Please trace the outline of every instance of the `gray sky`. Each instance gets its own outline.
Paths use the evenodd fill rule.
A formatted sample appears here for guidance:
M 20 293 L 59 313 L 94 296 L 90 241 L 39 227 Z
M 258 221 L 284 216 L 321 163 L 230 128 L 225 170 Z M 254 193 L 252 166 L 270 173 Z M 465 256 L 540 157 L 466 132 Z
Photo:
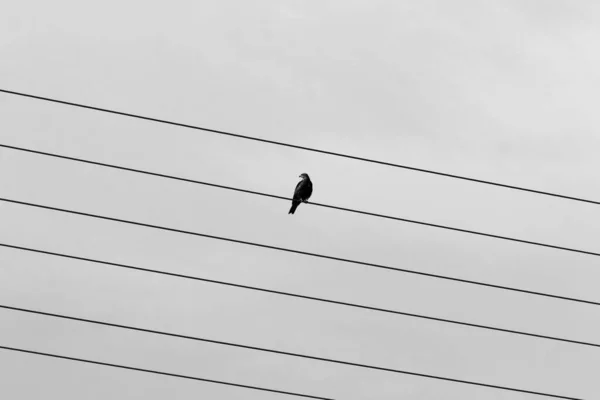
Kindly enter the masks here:
M 591 1 L 272 1 L 100 1 L 0 1 L 0 87 L 218 129 L 593 199 L 600 199 L 598 147 L 600 63 L 600 6 Z M 0 248 L 0 303 L 257 346 L 589 399 L 600 391 L 597 375 L 600 351 L 593 348 L 311 302 Z M 309 172 L 315 185 L 313 201 L 590 250 L 598 252 L 600 207 L 448 179 L 0 94 L 0 142 L 291 197 L 299 173 Z M 303 205 L 290 217 L 287 202 L 57 160 L 4 149 L 0 151 L 0 192 L 3 197 L 348 258 L 598 301 L 599 262 L 595 257 L 489 239 Z M 599 307 L 535 297 L 159 231 L 1 203 L 0 241 L 75 255 L 451 319 L 594 342 L 600 337 Z M 0 310 L 0 344 L 71 356 L 347 400 L 377 399 L 520 400 L 533 396 L 167 338 Z M 280 399 L 284 396 L 1 351 L 0 397 L 10 399 Z

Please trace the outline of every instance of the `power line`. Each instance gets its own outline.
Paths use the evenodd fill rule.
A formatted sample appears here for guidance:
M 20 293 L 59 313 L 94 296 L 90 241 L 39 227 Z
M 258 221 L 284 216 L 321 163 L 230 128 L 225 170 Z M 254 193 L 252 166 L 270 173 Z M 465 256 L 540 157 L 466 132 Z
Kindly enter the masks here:
M 231 386 L 242 388 L 287 395 L 292 396 L 323 400 L 333 400 L 335 399 L 309 395 L 266 388 L 246 385 L 223 381 L 209 379 L 165 372 L 163 371 L 152 370 L 118 364 L 97 361 L 86 359 L 71 357 L 50 353 L 41 352 L 6 346 L 0 346 L 0 349 L 36 355 L 85 363 L 105 366 L 123 369 L 154 374 L 192 380 Z
M 0 247 L 4 247 L 36 253 L 83 261 L 109 266 L 128 269 L 142 272 L 159 274 L 174 277 L 199 281 L 214 284 L 250 290 L 306 300 L 338 305 L 348 307 L 409 317 L 482 329 L 537 338 L 593 347 L 600 347 L 600 344 L 526 332 L 495 327 L 491 326 L 435 317 L 389 309 L 358 304 L 287 292 L 234 283 L 156 270 L 82 257 L 17 246 L 0 243 Z M 16 309 L 16 308 L 0 305 L 0 308 Z
M 600 256 L 600 253 L 539 242 L 498 235 L 437 224 L 376 213 L 324 204 L 311 202 L 310 204 L 321 207 L 381 218 L 404 222 L 458 232 L 531 245 L 589 255 Z M 0 147 L 41 155 L 105 167 L 148 175 L 202 185 L 267 197 L 290 201 L 290 198 L 271 194 L 201 181 L 136 169 L 83 159 L 66 156 L 8 145 L 0 144 Z
M 421 377 L 490 388 L 556 398 L 576 400 L 582 400 L 570 397 L 516 388 L 451 378 L 383 367 L 314 356 L 257 347 L 190 336 L 123 325 L 88 319 L 38 311 L 1 305 L 0 308 L 70 320 L 142 332 L 147 333 L 215 344 L 277 354 L 331 363 L 349 366 Z M 273 390 L 260 388 L 259 390 L 275 391 Z M 287 392 L 278 392 L 280 393 L 298 395 Z M 312 396 L 302 395 L 305 397 L 318 398 Z
M 229 238 L 173 228 L 127 220 L 70 210 L 36 204 L 3 198 L 0 198 L 1 201 L 54 211 L 111 221 L 161 230 L 218 240 L 257 247 L 320 258 L 387 270 L 406 273 L 435 278 L 476 285 L 540 296 L 595 305 L 600 305 L 598 302 L 534 291 L 492 284 L 435 274 L 422 272 L 379 264 L 371 263 L 298 250 Z
M 309 147 L 244 135 L 186 124 L 129 113 L 71 102 L 19 92 L 1 89 L 0 92 L 40 100 L 92 110 L 134 118 L 165 124 L 209 132 L 237 138 L 255 141 L 307 151 L 366 162 L 409 170 L 456 179 L 500 187 L 537 194 L 599 205 L 600 201 L 596 201 L 572 196 L 565 195 L 506 184 L 447 173 L 421 168 L 366 158 Z

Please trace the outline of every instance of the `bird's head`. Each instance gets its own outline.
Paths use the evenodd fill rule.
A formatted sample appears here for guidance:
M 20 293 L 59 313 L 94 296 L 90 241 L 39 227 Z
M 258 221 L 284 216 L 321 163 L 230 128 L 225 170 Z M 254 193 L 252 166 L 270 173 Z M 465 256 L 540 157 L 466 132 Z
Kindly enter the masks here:
M 305 179 L 309 179 L 309 178 L 308 174 L 304 173 L 303 173 L 299 175 L 300 178 Z

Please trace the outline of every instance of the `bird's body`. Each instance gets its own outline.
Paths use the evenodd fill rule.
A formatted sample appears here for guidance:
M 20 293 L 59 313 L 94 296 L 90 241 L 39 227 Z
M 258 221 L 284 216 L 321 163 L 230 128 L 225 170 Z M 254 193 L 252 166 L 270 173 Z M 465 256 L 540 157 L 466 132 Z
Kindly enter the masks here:
M 308 174 L 302 173 L 299 177 L 303 179 L 296 185 L 292 201 L 292 205 L 290 209 L 288 214 L 294 214 L 295 210 L 299 206 L 301 202 L 307 202 L 311 195 L 313 190 L 313 186 Z

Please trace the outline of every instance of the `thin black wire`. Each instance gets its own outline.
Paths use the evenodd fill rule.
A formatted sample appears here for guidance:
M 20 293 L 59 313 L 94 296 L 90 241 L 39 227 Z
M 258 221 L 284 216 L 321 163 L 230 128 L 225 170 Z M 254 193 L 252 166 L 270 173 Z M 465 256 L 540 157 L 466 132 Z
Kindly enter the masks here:
M 595 305 L 600 305 L 598 302 L 539 292 L 498 285 L 434 274 L 405 269 L 379 264 L 365 262 L 315 253 L 263 244 L 235 239 L 200 233 L 144 223 L 87 213 L 47 206 L 3 198 L 0 198 L 1 201 L 33 207 L 95 218 L 161 230 L 224 241 L 291 253 L 360 265 L 370 267 L 400 272 L 441 279 L 499 289 L 540 296 Z
M 3 89 L 0 89 L 0 92 L 40 100 L 92 110 L 145 120 L 175 126 L 210 132 L 237 138 L 255 141 L 313 152 L 339 157 L 377 164 L 441 176 L 505 188 L 532 193 L 599 205 L 600 201 L 596 201 L 587 199 L 532 189 L 490 181 L 468 177 L 404 165 L 387 162 L 314 148 L 260 138 L 212 129 L 160 119 L 149 117 L 76 103 Z
M 287 395 L 292 396 L 323 400 L 334 400 L 334 399 L 298 393 L 247 385 L 239 384 L 223 381 L 209 379 L 166 372 L 122 365 L 72 357 L 23 349 L 19 348 L 4 346 L 0 346 L 0 349 L 24 353 L 61 359 L 111 367 L 135 371 L 185 379 L 206 382 L 242 388 Z
M 470 327 L 537 338 L 588 346 L 595 347 L 600 347 L 600 344 L 592 343 L 557 337 L 507 329 L 484 325 L 411 313 L 353 303 L 345 302 L 334 300 L 269 289 L 198 277 L 150 269 L 123 264 L 76 256 L 17 246 L 0 243 L 1 247 L 9 248 L 70 259 L 95 263 L 97 264 L 135 270 L 141 272 L 146 272 L 199 281 L 214 284 L 250 290 L 325 303 L 385 313 L 405 316 L 433 321 Z M 13 308 L 0 305 L 0 308 Z
M 383 367 L 313 356 L 264 348 L 202 338 L 130 326 L 64 315 L 8 306 L 0 305 L 0 308 L 29 313 L 76 321 L 130 330 L 183 339 L 210 343 L 214 344 L 247 349 L 256 351 L 265 352 L 306 359 L 374 370 L 410 375 L 453 382 L 523 393 L 566 399 L 582 400 L 570 397 L 539 392 L 509 387 L 451 378 Z M 304 397 L 308 397 L 317 398 L 311 396 L 304 395 Z M 275 391 L 268 389 L 259 389 L 262 390 Z M 281 393 L 292 394 L 288 392 L 278 392 Z
M 308 204 L 322 207 L 387 219 L 410 223 L 480 236 L 526 244 L 583 254 L 596 256 L 600 256 L 600 253 L 538 242 L 486 233 L 421 221 L 397 217 L 381 214 L 347 208 L 312 202 Z M 164 178 L 198 184 L 250 194 L 290 201 L 291 198 L 259 192 L 201 181 L 136 169 L 125 167 L 78 158 L 71 157 L 8 145 L 0 144 L 0 147 L 47 156 L 100 166 Z

